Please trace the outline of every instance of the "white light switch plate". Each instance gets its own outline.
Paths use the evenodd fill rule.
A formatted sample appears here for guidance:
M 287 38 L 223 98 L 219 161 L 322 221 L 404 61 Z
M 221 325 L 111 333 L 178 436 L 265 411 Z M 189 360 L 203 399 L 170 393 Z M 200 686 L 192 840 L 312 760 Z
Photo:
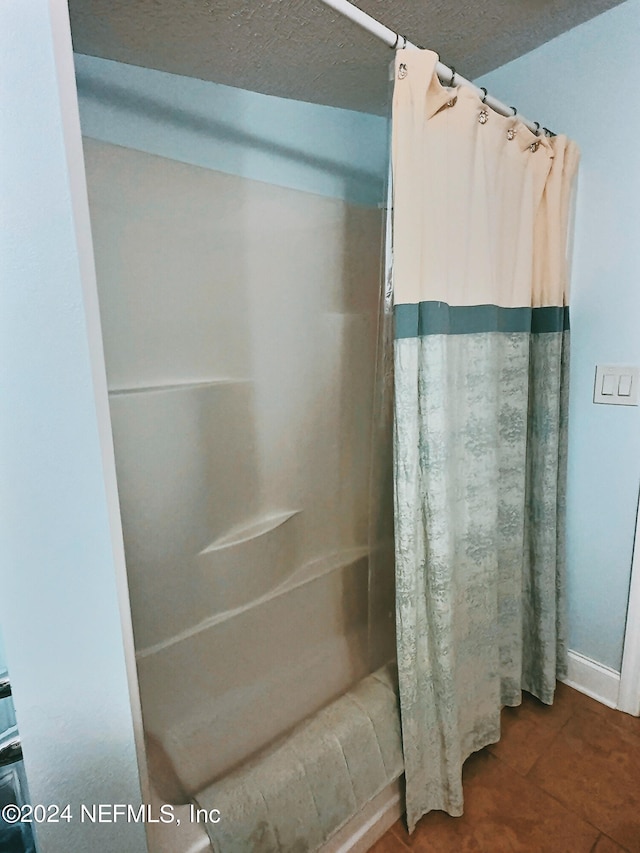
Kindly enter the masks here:
M 640 380 L 640 371 L 639 367 L 620 365 L 597 365 L 594 388 L 594 403 L 616 405 L 637 406 L 639 402 Z

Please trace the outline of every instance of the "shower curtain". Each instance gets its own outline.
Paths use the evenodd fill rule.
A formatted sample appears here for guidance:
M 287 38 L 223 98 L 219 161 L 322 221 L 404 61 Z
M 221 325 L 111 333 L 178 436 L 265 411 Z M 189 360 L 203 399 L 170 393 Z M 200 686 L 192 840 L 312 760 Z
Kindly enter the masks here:
M 461 767 L 469 754 L 500 738 L 500 706 L 520 704 L 522 689 L 551 704 L 557 677 L 566 674 L 564 531 L 569 332 L 567 243 L 570 200 L 579 156 L 577 147 L 565 137 L 539 138 L 517 120 L 493 113 L 470 88 L 445 88 L 434 71 L 438 57 L 430 51 L 407 49 L 396 53 L 392 137 L 393 193 L 393 269 L 395 329 L 395 478 L 397 638 L 408 823 L 410 832 L 421 815 L 435 808 L 460 816 L 463 806 Z

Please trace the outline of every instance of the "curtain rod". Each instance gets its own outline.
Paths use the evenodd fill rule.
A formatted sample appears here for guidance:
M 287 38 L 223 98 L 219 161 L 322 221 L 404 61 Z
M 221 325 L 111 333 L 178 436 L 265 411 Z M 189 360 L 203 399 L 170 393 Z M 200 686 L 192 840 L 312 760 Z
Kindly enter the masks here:
M 325 4 L 355 23 L 382 41 L 392 49 L 408 47 L 413 48 L 419 47 L 408 41 L 406 37 L 396 33 L 357 7 L 347 0 L 320 0 Z M 475 91 L 477 95 L 481 97 L 483 103 L 501 115 L 509 117 L 517 115 L 517 108 L 508 106 L 489 94 L 485 88 L 481 88 L 459 74 L 455 69 L 438 62 L 436 66 L 436 72 L 443 83 L 453 84 L 454 78 L 456 84 L 466 86 Z M 538 122 L 533 122 L 519 115 L 518 119 L 530 130 L 538 136 L 543 129 L 549 137 L 556 134 L 546 128 L 542 128 Z

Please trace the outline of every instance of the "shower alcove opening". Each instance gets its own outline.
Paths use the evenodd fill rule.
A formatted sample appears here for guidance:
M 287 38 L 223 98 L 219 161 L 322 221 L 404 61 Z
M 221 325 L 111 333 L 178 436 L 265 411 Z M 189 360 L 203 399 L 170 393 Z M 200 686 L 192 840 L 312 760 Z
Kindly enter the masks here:
M 337 813 L 302 831 L 309 851 L 343 838 L 338 832 L 360 811 L 386 808 L 383 789 L 394 783 L 394 808 L 400 809 L 396 782 L 402 770 L 393 668 L 395 653 L 389 354 L 383 346 L 389 320 L 381 285 L 383 214 L 380 205 L 336 193 L 332 196 L 198 166 L 94 137 L 85 130 L 84 146 L 119 493 L 148 764 L 155 799 L 177 805 L 224 799 L 224 786 L 266 760 L 271 770 L 252 769 L 250 776 L 275 775 L 281 749 L 302 742 L 296 732 L 318 725 L 319 713 L 357 746 L 362 726 L 370 728 L 368 751 L 379 764 Z M 228 841 L 184 820 L 182 831 L 163 827 L 150 836 L 152 851 L 230 849 Z M 100 94 L 86 88 L 79 74 L 80 113 L 99 107 Z M 385 163 L 369 178 L 381 193 Z M 362 719 L 349 723 L 353 710 L 360 702 Z

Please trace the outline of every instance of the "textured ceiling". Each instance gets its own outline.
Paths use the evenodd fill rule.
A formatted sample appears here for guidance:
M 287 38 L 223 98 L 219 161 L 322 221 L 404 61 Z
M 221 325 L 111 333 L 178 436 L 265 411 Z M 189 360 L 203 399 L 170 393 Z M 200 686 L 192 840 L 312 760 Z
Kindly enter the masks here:
M 382 43 L 316 0 L 147 0 L 70 0 L 73 41 L 77 52 L 212 81 L 264 93 L 376 113 L 385 113 L 388 93 L 387 64 L 393 53 Z M 445 63 L 453 65 L 464 75 L 472 79 L 534 48 L 561 33 L 618 4 L 619 0 L 462 0 L 359 0 L 358 5 L 390 28 L 407 35 L 410 40 L 437 51 Z

